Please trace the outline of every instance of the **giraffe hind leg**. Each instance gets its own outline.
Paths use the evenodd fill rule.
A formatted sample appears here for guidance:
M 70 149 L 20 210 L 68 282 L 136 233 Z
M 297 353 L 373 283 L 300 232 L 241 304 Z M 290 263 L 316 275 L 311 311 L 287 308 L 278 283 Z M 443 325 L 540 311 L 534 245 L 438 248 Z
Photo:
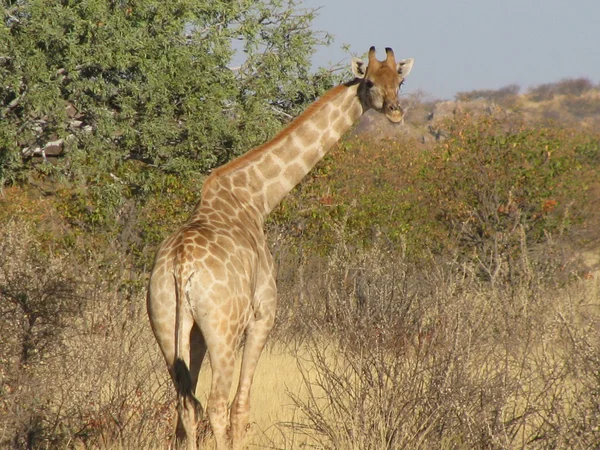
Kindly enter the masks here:
M 232 444 L 233 450 L 239 450 L 244 448 L 245 435 L 247 430 L 250 410 L 250 391 L 255 371 L 261 354 L 266 342 L 268 334 L 272 326 L 272 320 L 268 319 L 254 324 L 248 328 L 242 359 L 242 362 L 238 389 L 231 408 L 231 417 L 230 417 L 232 437 Z

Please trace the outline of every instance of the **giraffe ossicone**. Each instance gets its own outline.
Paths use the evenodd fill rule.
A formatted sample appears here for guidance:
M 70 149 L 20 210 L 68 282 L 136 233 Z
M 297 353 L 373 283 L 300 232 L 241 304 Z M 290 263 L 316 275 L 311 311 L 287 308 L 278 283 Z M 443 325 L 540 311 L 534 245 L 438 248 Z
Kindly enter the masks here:
M 197 425 L 204 412 L 195 395 L 200 367 L 207 351 L 212 371 L 211 387 L 207 405 L 208 417 L 218 450 L 229 448 L 241 449 L 248 422 L 250 389 L 258 361 L 274 322 L 277 302 L 274 265 L 263 230 L 264 218 L 316 164 L 366 110 L 375 109 L 395 123 L 403 121 L 404 113 L 398 101 L 399 88 L 413 67 L 413 59 L 395 60 L 394 52 L 386 47 L 386 59 L 380 62 L 376 57 L 375 48 L 371 47 L 367 63 L 355 58 L 352 62 L 353 80 L 333 88 L 327 92 L 273 139 L 212 172 L 203 185 L 201 198 L 188 221 L 164 241 L 158 249 L 148 285 L 147 308 L 152 328 L 176 387 L 178 416 L 176 443 L 185 442 L 188 450 L 197 449 Z M 245 339 L 238 388 L 228 416 L 228 398 L 232 383 L 236 351 L 243 335 Z M 230 438 L 226 431 L 230 423 Z

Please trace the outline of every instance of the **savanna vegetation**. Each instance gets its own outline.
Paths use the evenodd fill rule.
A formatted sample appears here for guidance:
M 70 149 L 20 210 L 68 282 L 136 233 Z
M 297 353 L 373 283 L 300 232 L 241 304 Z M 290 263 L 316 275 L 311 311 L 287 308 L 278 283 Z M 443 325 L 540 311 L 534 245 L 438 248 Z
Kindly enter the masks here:
M 337 146 L 272 215 L 267 226 L 277 267 L 281 304 L 275 328 L 255 379 L 249 448 L 412 449 L 596 448 L 600 446 L 600 137 L 600 86 L 584 78 L 535 86 L 521 94 L 518 86 L 459 93 L 454 102 L 437 102 L 417 93 L 404 96 L 409 109 L 406 125 L 399 127 L 367 120 Z M 330 38 L 309 28 L 315 13 L 292 1 L 211 2 L 3 0 L 0 39 L 0 448 L 167 449 L 175 419 L 174 392 L 145 315 L 146 278 L 158 243 L 188 216 L 208 171 L 270 137 L 325 90 L 348 75 L 335 68 L 310 71 L 310 54 Z M 199 398 L 206 399 L 209 367 L 204 367 Z

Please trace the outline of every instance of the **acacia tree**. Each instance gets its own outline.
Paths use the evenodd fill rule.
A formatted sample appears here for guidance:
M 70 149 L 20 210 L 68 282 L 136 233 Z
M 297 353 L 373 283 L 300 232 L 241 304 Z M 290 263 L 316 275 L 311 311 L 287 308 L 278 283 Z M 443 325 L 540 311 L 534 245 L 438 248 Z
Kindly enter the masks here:
M 329 37 L 309 28 L 315 12 L 300 7 L 294 0 L 229 1 L 181 0 L 3 0 L 0 30 L 0 178 L 2 185 L 23 179 L 32 170 L 62 174 L 65 178 L 87 183 L 109 173 L 118 173 L 121 178 L 131 176 L 121 169 L 129 161 L 144 161 L 144 171 L 202 172 L 222 163 L 269 137 L 286 120 L 297 113 L 333 82 L 329 72 L 311 74 L 309 59 L 316 46 L 328 42 Z M 33 160 L 43 162 L 51 151 L 62 156 L 55 164 L 32 164 Z

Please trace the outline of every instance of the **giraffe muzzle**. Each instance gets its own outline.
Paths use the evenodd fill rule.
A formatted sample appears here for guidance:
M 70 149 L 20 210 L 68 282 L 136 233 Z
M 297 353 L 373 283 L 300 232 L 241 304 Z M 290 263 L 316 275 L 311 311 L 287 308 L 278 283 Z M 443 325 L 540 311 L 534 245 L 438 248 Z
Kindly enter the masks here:
M 404 111 L 401 106 L 397 103 L 392 103 L 390 102 L 385 105 L 384 109 L 384 113 L 387 118 L 393 123 L 397 123 L 401 122 L 404 118 Z

